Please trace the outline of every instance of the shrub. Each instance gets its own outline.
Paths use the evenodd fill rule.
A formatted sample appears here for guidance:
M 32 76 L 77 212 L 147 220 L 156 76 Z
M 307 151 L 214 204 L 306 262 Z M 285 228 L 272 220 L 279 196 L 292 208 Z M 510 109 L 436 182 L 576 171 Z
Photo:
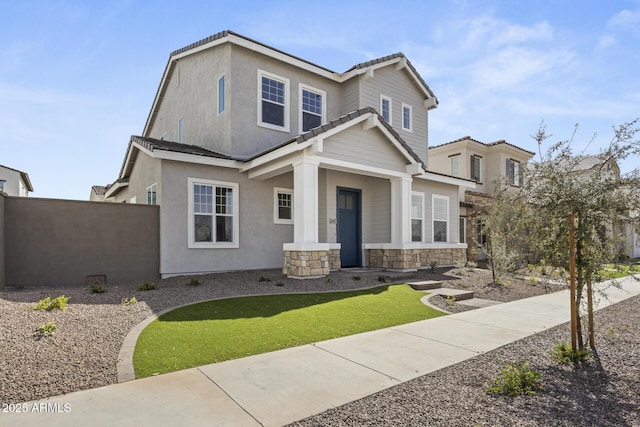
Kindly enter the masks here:
M 361 280 L 361 276 L 352 276 L 352 279 L 355 281 L 359 281 Z
M 573 350 L 571 346 L 566 342 L 560 342 L 554 346 L 550 353 L 553 360 L 559 363 L 566 363 L 564 364 L 583 362 L 589 359 L 592 354 L 590 350 L 585 348 Z
M 470 269 L 474 269 L 477 268 L 477 263 L 473 261 L 467 261 L 466 263 L 466 267 Z
M 92 293 L 102 293 L 106 292 L 106 288 L 103 287 L 105 286 L 99 285 L 92 285 L 89 287 L 89 291 Z
M 32 309 L 37 310 L 43 310 L 50 311 L 56 309 L 63 311 L 66 309 L 67 302 L 70 298 L 63 295 L 52 300 L 49 296 L 39 301 L 36 305 L 32 306 Z
M 334 283 L 334 279 L 330 277 L 327 277 L 326 282 L 328 284 L 332 284 Z
M 260 276 L 259 280 L 257 281 L 262 282 L 269 282 L 271 281 L 270 278 L 264 276 Z
M 430 264 L 430 268 L 432 273 L 436 273 L 438 265 L 437 261 L 432 261 Z
M 535 390 L 541 388 L 538 383 L 542 374 L 529 368 L 529 362 L 524 361 L 519 364 L 510 364 L 506 363 L 499 377 L 494 380 L 493 385 L 489 387 L 487 391 L 491 394 L 498 395 L 506 395 L 510 396 L 525 395 L 536 395 Z
M 454 296 L 448 295 L 446 297 L 446 303 L 448 307 L 452 307 L 455 306 L 456 300 Z
M 140 291 L 144 291 L 155 290 L 159 287 L 158 286 L 156 283 L 152 282 L 145 282 L 138 286 L 137 290 Z
M 386 277 L 381 275 L 382 276 L 378 276 L 378 281 L 382 283 L 386 283 L 387 282 L 387 278 Z
M 123 298 L 121 301 L 121 305 L 126 306 L 132 305 L 137 303 L 138 302 L 136 298 L 134 297 L 130 297 L 132 298 Z
M 274 284 L 276 285 L 274 286 L 282 287 L 280 286 L 284 286 L 284 283 L 282 282 L 278 282 Z
M 199 286 L 200 284 L 200 283 L 199 279 L 195 277 L 191 277 L 188 282 L 187 285 L 192 286 Z
M 43 337 L 50 336 L 54 334 L 57 328 L 55 322 L 53 321 L 49 321 L 49 322 L 41 324 L 37 329 L 36 327 L 36 333 Z

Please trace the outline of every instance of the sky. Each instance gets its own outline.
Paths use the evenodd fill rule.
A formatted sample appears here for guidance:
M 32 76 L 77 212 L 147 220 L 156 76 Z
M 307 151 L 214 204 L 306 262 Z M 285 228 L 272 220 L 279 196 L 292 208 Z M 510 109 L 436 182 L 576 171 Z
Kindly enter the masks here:
M 27 172 L 34 187 L 33 197 L 88 200 L 92 185 L 106 185 L 116 180 L 131 135 L 141 135 L 170 52 L 223 30 L 231 30 L 334 71 L 343 72 L 355 64 L 398 52 L 404 53 L 439 99 L 439 107 L 429 113 L 429 145 L 439 145 L 467 135 L 486 143 L 502 139 L 536 153 L 539 149 L 532 137 L 544 120 L 550 143 L 571 138 L 575 124 L 579 125 L 574 141 L 576 150 L 596 153 L 613 138 L 613 127 L 640 117 L 640 0 L 504 0 L 332 1 L 313 2 L 293 1 L 112 1 L 0 0 L 0 164 Z M 640 164 L 638 158 L 625 161 L 620 168 L 629 171 Z

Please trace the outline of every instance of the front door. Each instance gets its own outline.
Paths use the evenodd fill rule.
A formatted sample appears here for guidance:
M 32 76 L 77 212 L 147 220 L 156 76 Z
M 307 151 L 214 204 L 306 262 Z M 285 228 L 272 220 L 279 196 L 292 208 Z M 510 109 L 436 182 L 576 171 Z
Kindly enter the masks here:
M 337 240 L 341 245 L 340 258 L 342 267 L 361 267 L 361 224 L 360 199 L 361 194 L 360 190 L 338 188 L 337 197 Z

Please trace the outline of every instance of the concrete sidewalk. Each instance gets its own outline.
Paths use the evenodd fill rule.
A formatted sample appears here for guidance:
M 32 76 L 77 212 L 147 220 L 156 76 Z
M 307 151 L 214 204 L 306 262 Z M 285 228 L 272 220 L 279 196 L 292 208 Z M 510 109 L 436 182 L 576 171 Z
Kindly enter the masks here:
M 569 317 L 569 291 L 559 292 L 399 326 L 158 376 L 21 404 L 21 413 L 0 413 L 0 426 L 173 426 L 177 425 L 200 426 L 280 426 L 366 396 L 397 384 L 459 362 L 568 321 Z M 601 300 L 598 309 L 640 294 L 640 282 L 628 277 L 622 281 L 623 289 L 607 287 L 606 291 L 609 301 Z

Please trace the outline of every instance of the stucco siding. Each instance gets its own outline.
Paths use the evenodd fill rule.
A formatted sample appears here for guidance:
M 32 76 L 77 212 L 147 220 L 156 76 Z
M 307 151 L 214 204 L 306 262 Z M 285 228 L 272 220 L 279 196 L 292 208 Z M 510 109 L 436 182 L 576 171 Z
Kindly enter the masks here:
M 249 157 L 277 145 L 302 132 L 299 125 L 300 102 L 299 93 L 300 84 L 307 85 L 327 93 L 325 103 L 327 111 L 326 117 L 327 121 L 340 116 L 342 108 L 342 90 L 338 83 L 324 78 L 305 70 L 297 68 L 238 46 L 232 46 L 232 52 L 231 65 L 234 78 L 237 83 L 234 87 L 233 121 L 231 125 L 232 155 L 240 157 Z M 269 129 L 258 125 L 258 69 L 289 80 L 289 96 L 287 100 L 289 104 L 289 132 Z
M 281 268 L 283 260 L 283 244 L 293 242 L 293 225 L 275 224 L 273 216 L 274 202 L 273 187 L 293 188 L 293 175 L 289 173 L 264 181 L 248 180 L 247 176 L 233 169 L 199 165 L 192 165 L 164 160 L 163 165 L 163 190 L 165 194 L 161 212 L 161 228 L 163 237 L 161 241 L 161 276 L 172 275 L 195 274 L 208 272 L 268 268 Z M 239 211 L 239 248 L 189 248 L 188 211 L 188 180 L 191 177 L 239 184 L 239 206 L 234 207 Z
M 374 77 L 361 79 L 360 100 L 360 107 L 370 106 L 380 112 L 380 94 L 392 98 L 391 121 L 392 126 L 420 158 L 423 162 L 427 163 L 427 111 L 424 105 L 424 98 L 416 84 L 407 74 L 406 70 L 395 70 L 394 65 L 374 70 Z M 402 103 L 411 106 L 412 112 L 412 132 L 402 130 Z
M 191 55 L 181 58 L 175 63 L 164 93 L 162 94 L 155 120 L 145 136 L 160 138 L 165 132 L 167 140 L 179 142 L 179 121 L 182 117 L 182 142 L 203 147 L 226 154 L 231 154 L 230 139 L 230 120 L 233 109 L 233 91 L 236 81 L 231 74 L 230 62 L 231 46 L 226 44 L 203 51 L 196 55 Z M 218 78 L 225 74 L 226 95 L 225 100 L 225 113 L 217 115 L 218 95 Z
M 352 162 L 374 167 L 388 169 L 401 172 L 406 172 L 406 166 L 409 162 L 388 139 L 379 130 L 365 131 L 359 126 L 355 126 L 326 139 L 324 143 L 324 151 L 319 156 L 345 161 Z
M 143 152 L 138 152 L 137 158 L 129 177 L 129 185 L 116 194 L 113 199 L 117 203 L 125 202 L 130 203 L 134 197 L 137 204 L 147 204 L 147 188 L 155 183 L 156 185 L 156 204 L 161 204 L 162 185 L 161 180 L 162 173 L 161 168 L 161 160 L 152 158 Z
M 439 183 L 416 178 L 412 181 L 412 191 L 424 193 L 424 210 L 425 232 L 424 241 L 427 243 L 433 243 L 433 216 L 432 195 L 445 196 L 449 198 L 448 239 L 449 243 L 459 243 L 459 210 L 458 187 L 453 185 Z
M 4 191 L 7 195 L 12 196 L 24 196 L 27 194 L 21 194 L 21 177 L 19 172 L 1 167 L 0 168 L 0 181 L 4 181 Z

